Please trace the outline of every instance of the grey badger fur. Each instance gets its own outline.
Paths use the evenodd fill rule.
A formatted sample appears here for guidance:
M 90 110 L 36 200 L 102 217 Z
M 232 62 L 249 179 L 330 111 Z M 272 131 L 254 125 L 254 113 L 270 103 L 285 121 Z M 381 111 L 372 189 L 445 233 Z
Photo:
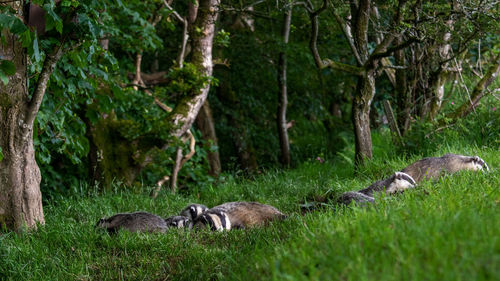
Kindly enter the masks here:
M 223 211 L 219 210 L 209 210 L 199 215 L 194 221 L 192 226 L 196 229 L 202 229 L 208 227 L 213 231 L 219 231 L 230 230 L 232 227 L 231 221 L 227 213 Z
M 150 213 L 144 212 L 135 212 L 133 213 L 120 213 L 107 218 L 103 218 L 98 221 L 95 227 L 104 229 L 108 231 L 108 233 L 113 234 L 117 233 L 121 229 L 125 229 L 132 232 L 164 232 L 168 229 L 167 224 L 164 219 L 156 215 Z
M 361 207 L 369 203 L 373 203 L 374 201 L 374 197 L 366 195 L 362 193 L 353 191 L 349 191 L 351 192 L 346 192 L 340 195 L 337 199 L 337 203 L 341 204 L 348 205 L 353 202 L 354 202 L 358 203 Z
M 439 178 L 444 172 L 453 173 L 463 170 L 470 170 L 474 171 L 483 170 L 489 171 L 489 168 L 485 161 L 478 156 L 466 156 L 454 154 L 447 154 L 440 157 L 435 157 L 425 158 L 414 163 L 403 169 L 402 171 L 414 178 L 417 183 L 426 180 Z
M 212 208 L 207 211 L 208 213 L 215 212 L 221 212 L 227 214 L 232 228 L 243 228 L 261 225 L 273 220 L 281 220 L 286 218 L 287 216 L 274 207 L 272 206 L 256 202 L 230 202 L 219 205 Z
M 165 221 L 168 228 L 186 228 L 191 229 L 193 224 L 192 220 L 188 217 L 184 216 L 172 216 L 165 219 Z
M 416 183 L 412 177 L 405 173 L 401 172 L 395 172 L 393 175 L 386 179 L 378 181 L 366 188 L 356 191 L 351 191 L 343 193 L 334 201 L 338 204 L 348 205 L 355 201 L 361 206 L 365 206 L 369 203 L 374 203 L 374 192 L 384 192 L 389 195 L 397 192 L 401 192 L 407 189 L 415 187 Z M 312 211 L 321 206 L 330 198 L 327 196 L 319 196 L 315 198 L 315 202 L 301 205 L 303 213 Z
M 407 173 L 401 172 L 397 172 L 390 177 L 386 179 L 378 181 L 374 183 L 368 187 L 358 192 L 373 197 L 373 192 L 384 192 L 387 194 L 392 194 L 397 192 L 401 192 L 407 189 L 415 187 L 416 183 L 412 176 L 408 175 Z
M 189 218 L 192 222 L 193 221 L 201 214 L 209 209 L 207 206 L 200 204 L 190 204 L 181 211 L 180 216 L 184 216 Z

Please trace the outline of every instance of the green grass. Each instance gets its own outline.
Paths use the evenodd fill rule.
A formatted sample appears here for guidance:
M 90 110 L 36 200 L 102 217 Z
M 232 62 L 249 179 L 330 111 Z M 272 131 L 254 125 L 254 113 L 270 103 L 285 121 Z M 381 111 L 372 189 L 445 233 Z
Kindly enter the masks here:
M 425 155 L 418 155 L 397 157 L 384 137 L 374 134 L 375 159 L 354 176 L 349 161 L 330 160 L 322 164 L 316 161 L 308 162 L 291 171 L 267 171 L 253 181 L 228 178 L 224 184 L 212 188 L 195 191 L 190 196 L 172 195 L 164 192 L 154 201 L 147 196 L 148 190 L 138 194 L 114 192 L 100 195 L 93 193 L 83 196 L 65 199 L 44 207 L 46 225 L 31 233 L 11 233 L 0 235 L 0 279 L 13 280 L 291 280 L 500 280 L 500 171 L 500 154 L 498 150 L 483 147 L 463 146 L 460 142 L 441 145 L 430 157 L 451 152 L 470 155 L 479 155 L 490 165 L 491 173 L 464 172 L 446 176 L 438 181 L 422 183 L 417 189 L 392 197 L 380 196 L 375 205 L 367 208 L 337 208 L 300 215 L 299 202 L 314 195 L 330 192 L 335 193 L 363 188 L 375 180 L 383 178 Z M 219 233 L 176 230 L 163 234 L 138 234 L 122 232 L 116 237 L 94 231 L 94 225 L 99 218 L 121 212 L 144 210 L 164 216 L 176 214 L 188 203 L 197 202 L 211 206 L 224 202 L 236 200 L 258 201 L 276 206 L 291 216 L 286 221 L 273 223 L 268 227 Z M 353 151 L 345 150 L 343 154 L 349 156 Z

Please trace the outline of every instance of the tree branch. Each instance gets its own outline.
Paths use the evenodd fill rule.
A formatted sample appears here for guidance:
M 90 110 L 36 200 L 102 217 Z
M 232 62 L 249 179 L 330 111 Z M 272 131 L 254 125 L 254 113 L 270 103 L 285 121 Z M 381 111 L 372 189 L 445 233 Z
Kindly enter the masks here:
M 23 127 L 25 128 L 24 137 L 27 137 L 32 129 L 34 120 L 38 112 L 48 85 L 49 80 L 54 70 L 57 63 L 63 55 L 63 47 L 65 40 L 65 38 L 60 41 L 58 46 L 54 49 L 52 53 L 46 55 L 42 69 L 40 74 L 32 97 L 28 105 L 25 122 L 24 121 Z

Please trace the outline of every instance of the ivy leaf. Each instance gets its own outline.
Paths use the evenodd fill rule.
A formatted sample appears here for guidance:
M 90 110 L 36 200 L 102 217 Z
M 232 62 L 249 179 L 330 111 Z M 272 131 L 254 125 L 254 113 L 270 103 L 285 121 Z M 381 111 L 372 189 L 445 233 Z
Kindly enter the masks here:
M 12 16 L 11 16 L 7 14 L 2 14 L 4 13 L 0 14 L 0 28 L 10 28 L 10 27 L 12 24 L 13 20 Z
M 2 148 L 0 146 L 0 161 L 2 161 L 3 157 L 4 157 L 2 152 Z
M 15 64 L 8 60 L 0 60 L 0 69 L 2 70 L 5 75 L 10 76 L 15 74 L 16 70 Z
M 33 52 L 35 59 L 36 62 L 40 62 L 41 60 L 39 49 L 37 36 L 36 38 L 36 35 L 33 41 Z
M 13 22 L 13 24 L 10 30 L 11 30 L 11 32 L 17 35 L 21 34 L 27 30 L 27 28 L 24 24 L 20 19 L 16 17 Z
M 3 85 L 7 85 L 9 81 L 8 78 L 2 70 L 0 68 L 0 80 L 5 84 Z

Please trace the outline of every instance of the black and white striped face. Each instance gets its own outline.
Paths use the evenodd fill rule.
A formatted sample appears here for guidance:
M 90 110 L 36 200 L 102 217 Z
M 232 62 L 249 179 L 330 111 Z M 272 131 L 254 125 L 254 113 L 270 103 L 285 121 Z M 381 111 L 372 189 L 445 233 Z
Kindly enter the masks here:
M 109 227 L 109 220 L 105 218 L 102 218 L 96 223 L 95 228 L 105 228 Z
M 181 211 L 180 216 L 184 216 L 189 218 L 192 222 L 193 221 L 200 215 L 204 212 L 208 210 L 208 207 L 204 206 L 206 205 L 198 204 L 191 204 Z
M 410 188 L 414 188 L 416 184 L 415 180 L 409 175 L 403 172 L 397 172 L 391 177 L 392 181 L 386 189 L 386 193 L 391 194 L 397 192 L 401 192 L 405 190 Z
M 489 168 L 485 161 L 478 156 L 473 156 L 475 157 L 472 157 L 470 164 L 469 162 L 470 167 L 469 167 L 470 169 L 475 171 L 482 170 L 488 172 L 489 170 Z
M 194 221 L 194 227 L 198 229 L 209 227 L 210 230 L 215 231 L 222 231 L 231 229 L 231 223 L 227 214 L 227 213 L 219 211 L 210 211 L 202 214 Z
M 168 229 L 169 228 L 192 228 L 192 222 L 188 217 L 184 216 L 172 216 L 165 219 Z

